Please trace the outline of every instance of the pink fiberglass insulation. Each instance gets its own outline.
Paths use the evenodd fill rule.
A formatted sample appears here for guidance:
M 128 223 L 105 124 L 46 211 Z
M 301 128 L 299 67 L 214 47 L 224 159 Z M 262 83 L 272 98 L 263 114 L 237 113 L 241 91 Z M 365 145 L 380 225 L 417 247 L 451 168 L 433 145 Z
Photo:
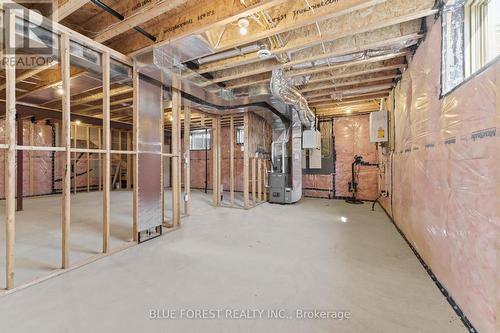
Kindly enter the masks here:
M 325 175 L 317 174 L 319 175 L 311 174 L 303 174 L 303 184 L 304 194 L 306 197 L 329 198 L 333 197 L 333 175 L 329 174 L 330 175 Z
M 335 192 L 336 196 L 346 197 L 353 195 L 349 191 L 348 184 L 352 178 L 351 166 L 354 160 L 354 156 L 358 155 L 362 156 L 364 161 L 372 163 L 377 163 L 377 156 L 376 145 L 370 142 L 369 134 L 370 132 L 368 115 L 344 117 L 335 119 L 335 145 L 336 155 L 335 178 Z M 374 166 L 361 166 L 359 169 L 357 198 L 365 200 L 375 200 L 378 195 L 377 168 Z
M 440 100 L 440 84 L 441 30 L 440 21 L 430 22 L 432 26 L 425 41 L 420 47 L 395 90 L 395 150 L 393 158 L 393 187 L 392 200 L 385 200 L 384 204 L 399 226 L 479 332 L 495 333 L 496 317 L 499 312 L 497 297 L 500 268 L 497 264 L 497 242 L 500 232 L 498 192 L 499 144 L 496 134 L 498 81 L 500 66 L 498 61 Z
M 53 165 L 52 152 L 46 151 L 23 151 L 23 196 L 30 196 L 44 195 L 52 193 L 52 171 Z M 30 146 L 50 147 L 53 145 L 52 132 L 52 127 L 44 122 L 40 122 L 32 123 L 28 120 L 23 120 L 23 146 Z M 87 187 L 87 154 L 79 154 L 75 154 L 80 158 L 76 165 L 77 177 L 77 186 L 82 187 Z M 54 169 L 55 173 L 54 175 L 55 181 L 54 188 L 61 190 L 61 184 L 60 180 L 62 175 L 63 152 L 56 152 L 54 160 L 57 161 Z M 90 159 L 90 186 L 98 184 L 98 154 L 91 154 Z M 5 155 L 4 151 L 0 151 L 0 198 L 5 198 L 4 177 L 4 159 Z M 0 119 L 0 140 L 4 140 L 4 134 L 5 128 L 4 121 Z M 73 185 L 73 179 L 71 184 Z
M 24 152 L 23 161 L 24 166 L 23 185 L 23 192 L 26 195 L 35 195 L 50 194 L 52 190 L 52 161 L 51 157 L 52 153 L 48 151 L 33 151 L 29 152 Z M 25 121 L 23 123 L 23 145 L 31 145 L 30 141 L 33 140 L 33 146 L 52 146 L 52 127 L 43 123 L 39 123 L 31 124 L 31 122 Z M 32 177 L 31 182 L 31 188 L 30 185 L 30 177 Z

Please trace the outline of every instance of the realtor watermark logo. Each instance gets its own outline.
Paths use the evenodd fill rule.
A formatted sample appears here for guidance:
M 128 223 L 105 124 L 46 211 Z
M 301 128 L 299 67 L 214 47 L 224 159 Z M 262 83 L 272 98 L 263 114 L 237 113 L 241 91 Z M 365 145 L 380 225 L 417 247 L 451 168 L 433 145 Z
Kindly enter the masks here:
M 148 315 L 149 319 L 154 320 L 267 320 L 287 320 L 291 319 L 300 320 L 333 320 L 338 321 L 349 320 L 352 315 L 350 311 L 338 310 L 306 309 L 297 309 L 293 310 L 285 309 L 238 309 L 230 308 L 226 309 L 216 308 L 177 309 L 173 308 L 158 308 L 149 310 Z
M 15 2 L 8 0 L 0 0 L 0 3 L 3 13 L 0 17 L 0 25 L 2 29 L 0 36 L 2 48 L 0 67 L 4 69 L 6 65 L 14 66 L 19 69 L 29 69 L 42 66 L 51 66 L 57 62 L 56 48 L 58 36 L 53 32 L 51 19 L 43 19 L 44 15 L 49 16 L 54 13 L 53 0 L 19 0 Z

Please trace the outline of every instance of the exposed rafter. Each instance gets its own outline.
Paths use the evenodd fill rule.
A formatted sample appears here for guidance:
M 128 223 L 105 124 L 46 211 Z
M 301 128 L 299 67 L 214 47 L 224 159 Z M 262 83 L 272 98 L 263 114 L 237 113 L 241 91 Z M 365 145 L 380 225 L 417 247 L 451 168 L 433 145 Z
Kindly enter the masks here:
M 187 2 L 184 0 L 160 0 L 152 3 L 147 6 L 142 8 L 126 18 L 122 21 L 111 25 L 107 27 L 96 36 L 94 40 L 101 43 L 111 39 L 129 30 L 163 14 L 166 13 L 179 6 Z
M 285 46 L 270 49 L 274 54 L 287 53 L 291 53 L 316 46 L 338 40 L 348 37 L 398 25 L 402 23 L 411 21 L 437 13 L 437 9 L 433 9 L 434 0 L 421 1 L 416 4 L 417 8 L 402 5 L 401 0 L 389 0 L 370 9 L 370 10 L 378 15 L 372 15 L 358 21 L 355 26 L 349 23 L 354 22 L 357 16 L 364 15 L 364 11 L 361 10 L 339 18 L 329 21 L 322 22 L 321 34 L 318 34 L 316 26 L 307 27 L 293 31 L 290 38 L 287 38 Z M 261 61 L 256 52 L 250 53 L 212 62 L 201 66 L 198 72 L 203 73 L 216 71 Z M 249 42 L 244 38 L 240 38 L 238 47 Z M 386 9 L 391 7 L 391 11 Z
M 66 2 L 57 8 L 54 12 L 51 17 L 53 20 L 58 22 L 64 19 L 82 7 L 90 1 L 91 0 L 67 0 Z

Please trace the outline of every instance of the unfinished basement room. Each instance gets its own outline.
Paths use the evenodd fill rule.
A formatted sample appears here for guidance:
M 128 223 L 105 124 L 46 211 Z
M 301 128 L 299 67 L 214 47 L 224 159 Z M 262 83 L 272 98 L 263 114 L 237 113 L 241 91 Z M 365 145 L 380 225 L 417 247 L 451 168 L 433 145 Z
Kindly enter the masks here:
M 211 332 L 274 333 L 500 333 L 500 144 L 497 132 L 500 122 L 500 0 L 0 0 L 0 309 L 0 333 L 10 333 Z

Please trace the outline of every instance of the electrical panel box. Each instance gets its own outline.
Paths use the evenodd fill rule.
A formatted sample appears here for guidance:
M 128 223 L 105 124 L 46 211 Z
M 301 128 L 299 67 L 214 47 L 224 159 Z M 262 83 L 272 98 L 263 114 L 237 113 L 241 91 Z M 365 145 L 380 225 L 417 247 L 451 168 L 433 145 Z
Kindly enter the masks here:
M 375 143 L 382 142 L 388 142 L 389 138 L 389 134 L 388 130 L 389 126 L 389 116 L 388 111 L 379 111 L 370 113 L 370 141 Z
M 303 133 L 303 149 L 321 149 L 321 134 L 319 131 L 313 130 L 305 130 Z

